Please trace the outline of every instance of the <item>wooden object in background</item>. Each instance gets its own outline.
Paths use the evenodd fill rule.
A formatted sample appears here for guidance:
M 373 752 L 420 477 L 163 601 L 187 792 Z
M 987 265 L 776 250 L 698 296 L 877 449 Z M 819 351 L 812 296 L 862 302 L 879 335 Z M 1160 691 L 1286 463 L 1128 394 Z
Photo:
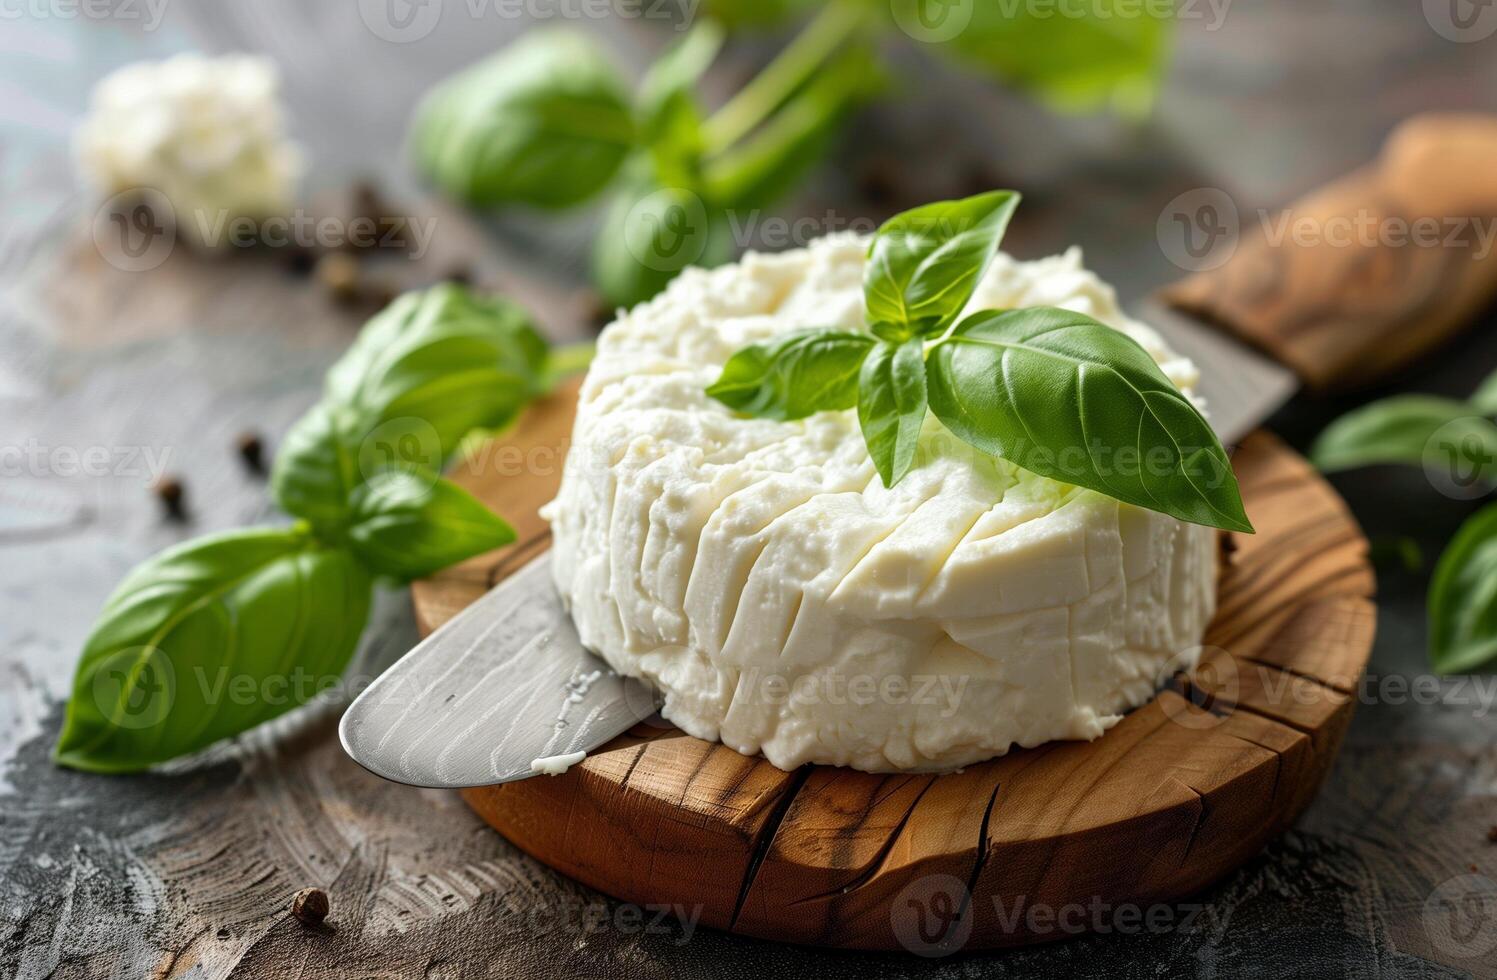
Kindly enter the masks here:
M 1497 115 L 1426 114 L 1407 121 L 1392 132 L 1377 162 L 1310 194 L 1281 211 L 1238 214 L 1242 234 L 1235 252 L 1221 267 L 1203 271 L 1163 291 L 1164 301 L 1222 326 L 1293 369 L 1311 389 L 1351 387 L 1381 378 L 1471 324 L 1497 293 Z
M 1334 491 L 1293 451 L 1261 431 L 1246 439 L 1234 461 L 1257 535 L 1237 537 L 1200 667 L 1092 743 L 1053 743 L 949 774 L 876 775 L 822 766 L 788 772 L 668 728 L 640 726 L 561 776 L 464 791 L 466 801 L 510 840 L 541 860 L 593 887 L 632 902 L 700 909 L 703 923 L 740 933 L 811 944 L 927 951 L 1009 945 L 1062 937 L 1071 929 L 1028 910 L 1163 901 L 1186 896 L 1233 870 L 1291 822 L 1324 778 L 1353 711 L 1353 693 L 1370 651 L 1374 622 L 1366 541 Z M 458 468 L 457 479 L 515 522 L 521 543 L 414 585 L 418 622 L 429 632 L 550 543 L 535 509 L 555 493 L 572 416 L 575 384 L 527 415 L 517 430 Z

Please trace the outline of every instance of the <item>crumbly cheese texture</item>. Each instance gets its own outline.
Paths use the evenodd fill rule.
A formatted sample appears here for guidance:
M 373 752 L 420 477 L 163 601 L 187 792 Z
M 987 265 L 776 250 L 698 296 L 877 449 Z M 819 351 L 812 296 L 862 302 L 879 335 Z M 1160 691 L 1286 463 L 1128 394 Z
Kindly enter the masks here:
M 853 412 L 824 412 L 794 423 L 738 417 L 703 392 L 741 347 L 806 327 L 862 328 L 866 238 L 842 234 L 787 253 L 748 256 L 735 266 L 684 272 L 661 296 L 623 315 L 604 331 L 583 389 L 560 493 L 544 512 L 552 524 L 554 577 L 585 644 L 621 673 L 647 678 L 664 693 L 664 716 L 686 731 L 789 769 L 811 762 L 873 771 L 950 769 L 1056 739 L 1093 739 L 1152 696 L 1166 673 L 1192 666 L 1215 601 L 1216 532 L 1030 473 L 964 446 L 928 416 L 917 466 L 891 490 L 876 475 Z M 1194 366 L 1167 350 L 1156 332 L 1123 316 L 1111 289 L 1083 267 L 1079 250 L 1029 263 L 998 255 L 968 309 L 1050 305 L 1084 312 L 1138 339 L 1182 391 L 1196 384 Z
M 131 63 L 106 76 L 94 88 L 88 113 L 74 136 L 75 154 L 82 175 L 103 195 L 144 189 L 160 193 L 172 206 L 179 231 L 206 244 L 223 219 L 279 215 L 288 212 L 302 167 L 300 150 L 287 138 L 278 93 L 279 79 L 275 64 L 264 58 L 242 54 L 211 58 L 187 53 L 161 61 Z

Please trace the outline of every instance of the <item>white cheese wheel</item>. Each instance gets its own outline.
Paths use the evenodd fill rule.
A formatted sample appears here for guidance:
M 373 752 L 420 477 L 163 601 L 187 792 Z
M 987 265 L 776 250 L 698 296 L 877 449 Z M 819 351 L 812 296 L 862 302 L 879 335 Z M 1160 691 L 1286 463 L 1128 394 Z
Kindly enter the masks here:
M 788 423 L 738 417 L 703 392 L 735 350 L 793 330 L 820 327 L 863 329 L 862 278 L 867 238 L 839 234 L 792 252 L 748 256 L 735 266 L 685 272 L 655 299 L 623 315 L 604 331 L 585 382 L 559 496 L 543 512 L 553 526 L 555 580 L 585 644 L 620 672 L 649 679 L 665 694 L 664 716 L 687 732 L 790 769 L 806 763 L 844 765 L 871 771 L 952 769 L 1052 739 L 1093 739 L 1155 693 L 1163 672 L 1191 666 L 1215 602 L 1216 532 L 1045 478 L 970 449 L 928 416 L 918 466 L 893 489 L 884 488 L 868 456 L 854 411 L 828 412 Z M 998 255 L 970 309 L 1050 305 L 1082 311 L 1135 337 L 1184 391 L 1196 382 L 1193 365 L 1171 354 L 1153 331 L 1124 317 L 1110 288 L 1082 267 L 1079 250 L 1029 263 Z

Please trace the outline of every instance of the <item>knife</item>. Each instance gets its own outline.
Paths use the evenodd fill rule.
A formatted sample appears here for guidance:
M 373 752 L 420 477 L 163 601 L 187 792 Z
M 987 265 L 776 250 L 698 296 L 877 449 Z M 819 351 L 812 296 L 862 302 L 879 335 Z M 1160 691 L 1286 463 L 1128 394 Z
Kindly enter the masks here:
M 1173 349 L 1196 363 L 1213 426 L 1224 443 L 1233 443 L 1254 429 L 1302 385 L 1319 391 L 1380 379 L 1461 329 L 1497 295 L 1497 255 L 1480 231 L 1497 228 L 1497 151 L 1497 119 L 1475 115 L 1419 116 L 1395 130 L 1375 163 L 1299 200 L 1268 222 L 1248 223 L 1229 259 L 1164 291 L 1145 305 L 1139 318 L 1157 329 Z M 594 750 L 653 714 L 658 706 L 653 690 L 642 681 L 621 677 L 584 649 L 551 581 L 549 557 L 543 554 L 455 616 L 377 679 L 348 709 L 339 728 L 343 747 L 357 762 L 384 778 L 419 786 L 456 788 L 509 782 L 553 768 L 537 762 Z M 1303 218 L 1325 232 L 1339 224 L 1388 230 L 1420 220 L 1442 222 L 1439 244 L 1413 247 L 1379 231 L 1368 240 L 1344 244 L 1338 236 L 1272 238 L 1273 227 L 1291 228 Z M 1465 235 L 1454 242 L 1448 232 L 1462 221 Z
M 498 784 L 529 777 L 547 768 L 534 763 L 567 757 L 596 748 L 656 713 L 658 706 L 653 688 L 641 680 L 621 676 L 584 649 L 552 582 L 548 552 L 535 559 L 436 630 L 368 686 L 343 715 L 338 734 L 346 752 L 359 764 L 385 778 L 417 787 L 454 788 Z

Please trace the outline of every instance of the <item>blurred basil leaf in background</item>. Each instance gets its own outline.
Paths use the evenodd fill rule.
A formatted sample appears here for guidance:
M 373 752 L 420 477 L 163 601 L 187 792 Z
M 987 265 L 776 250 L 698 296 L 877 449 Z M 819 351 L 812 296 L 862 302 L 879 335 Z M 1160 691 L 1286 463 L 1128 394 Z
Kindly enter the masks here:
M 1055 5 L 1014 2 L 1010 0 L 889 0 L 886 6 L 899 30 L 936 54 L 1026 92 L 1055 109 L 1073 112 L 1113 109 L 1128 115 L 1142 115 L 1151 107 L 1168 57 L 1174 21 L 1174 5 L 1120 0 L 1094 0 L 1089 4 Z
M 1489 504 L 1465 521 L 1440 557 L 1434 572 L 1428 594 L 1429 655 L 1432 666 L 1441 674 L 1468 672 L 1497 660 L 1497 504 Z
M 1412 394 L 1395 396 L 1370 403 L 1340 416 L 1317 437 L 1310 450 L 1310 460 L 1321 470 L 1331 472 L 1375 464 L 1404 464 L 1448 471 L 1456 477 L 1490 480 L 1497 470 L 1497 425 L 1477 414 L 1475 405 L 1442 397 Z
M 728 208 L 761 208 L 771 206 L 792 193 L 812 169 L 822 162 L 851 111 L 883 90 L 888 82 L 869 46 L 853 45 L 836 56 L 753 132 L 706 164 L 704 183 L 712 197 Z
M 595 283 L 607 302 L 625 308 L 653 297 L 682 270 L 689 266 L 712 267 L 732 257 L 732 242 L 727 215 L 691 187 L 665 186 L 656 175 L 650 157 L 643 155 L 631 161 L 606 214 L 601 231 L 595 241 L 592 266 Z
M 417 110 L 412 141 L 419 167 L 448 195 L 479 207 L 515 203 L 547 208 L 565 207 L 590 198 L 606 187 L 635 144 L 635 123 L 626 90 L 596 46 L 583 34 L 561 31 L 539 31 L 528 34 L 495 55 L 449 79 L 431 92 Z
M 701 0 L 704 12 L 734 29 L 766 29 L 779 27 L 815 9 L 823 0 Z
M 1471 407 L 1481 414 L 1488 416 L 1497 416 L 1497 371 L 1485 378 L 1469 399 Z

